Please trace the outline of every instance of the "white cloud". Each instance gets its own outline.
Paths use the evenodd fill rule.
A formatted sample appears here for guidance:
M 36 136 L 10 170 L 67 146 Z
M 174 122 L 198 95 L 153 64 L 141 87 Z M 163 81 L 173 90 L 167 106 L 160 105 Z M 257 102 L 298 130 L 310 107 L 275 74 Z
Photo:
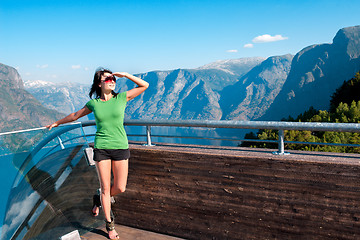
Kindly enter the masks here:
M 285 40 L 289 38 L 287 37 L 283 37 L 282 35 L 278 35 L 272 36 L 268 34 L 263 34 L 265 35 L 261 35 L 256 37 L 252 40 L 252 42 L 257 43 L 262 43 L 278 41 Z
M 8 230 L 14 229 L 12 228 L 18 227 L 30 212 L 33 208 L 35 204 L 39 199 L 39 195 L 35 192 L 33 192 L 22 201 L 17 202 L 13 204 L 7 213 L 7 218 L 11 220 L 10 225 L 3 225 L 2 230 L 5 234 Z
M 82 67 L 79 65 L 72 65 L 71 68 L 74 69 L 80 69 Z
M 246 44 L 242 47 L 247 48 L 252 48 L 255 46 L 253 44 L 249 43 L 247 44 Z
M 48 64 L 40 65 L 39 64 L 35 66 L 38 68 L 43 69 L 48 68 Z
M 225 52 L 232 53 L 237 53 L 239 51 L 235 49 L 231 49 L 233 50 L 228 50 Z
M 85 71 L 89 71 L 89 68 L 87 67 L 84 68 Z

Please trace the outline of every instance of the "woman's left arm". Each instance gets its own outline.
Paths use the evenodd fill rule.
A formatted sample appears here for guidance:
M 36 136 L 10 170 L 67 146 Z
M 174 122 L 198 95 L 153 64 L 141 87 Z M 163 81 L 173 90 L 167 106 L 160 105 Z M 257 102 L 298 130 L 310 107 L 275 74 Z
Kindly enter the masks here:
M 149 84 L 149 83 L 137 77 L 125 72 L 117 72 L 113 73 L 113 75 L 118 77 L 121 78 L 125 77 L 132 81 L 139 86 L 128 91 L 127 92 L 127 101 L 131 100 L 136 97 L 140 95 L 142 93 L 148 88 Z

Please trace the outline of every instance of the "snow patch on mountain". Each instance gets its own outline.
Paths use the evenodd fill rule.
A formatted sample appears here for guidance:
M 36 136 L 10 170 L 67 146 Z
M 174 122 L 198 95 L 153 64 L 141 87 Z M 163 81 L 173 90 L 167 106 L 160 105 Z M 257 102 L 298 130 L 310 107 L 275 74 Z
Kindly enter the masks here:
M 24 83 L 24 87 L 27 88 L 37 88 L 49 86 L 56 86 L 56 83 L 44 81 L 42 80 L 35 80 L 33 81 L 25 81 Z
M 231 59 L 225 60 L 219 60 L 205 65 L 198 68 L 197 67 L 198 70 L 211 69 L 215 69 L 224 71 L 233 75 L 236 75 L 239 67 L 243 67 L 247 65 L 255 65 L 259 64 L 265 60 L 267 58 L 259 57 L 252 57 L 250 58 Z

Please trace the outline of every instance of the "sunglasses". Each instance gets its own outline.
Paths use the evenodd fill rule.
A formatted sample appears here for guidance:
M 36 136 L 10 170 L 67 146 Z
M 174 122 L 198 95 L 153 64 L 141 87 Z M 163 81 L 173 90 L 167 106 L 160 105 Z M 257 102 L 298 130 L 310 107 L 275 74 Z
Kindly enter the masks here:
M 115 76 L 111 75 L 109 75 L 109 76 L 105 78 L 102 82 L 107 83 L 114 81 L 116 84 L 116 80 Z

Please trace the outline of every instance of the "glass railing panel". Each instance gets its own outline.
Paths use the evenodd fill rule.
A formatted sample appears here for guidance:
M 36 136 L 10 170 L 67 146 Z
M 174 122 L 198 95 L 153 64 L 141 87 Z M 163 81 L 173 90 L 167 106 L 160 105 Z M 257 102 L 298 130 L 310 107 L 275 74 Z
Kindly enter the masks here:
M 83 233 L 103 223 L 100 219 L 91 216 L 92 195 L 96 193 L 99 186 L 95 166 L 88 166 L 85 160 L 83 151 L 91 140 L 85 137 L 84 131 L 80 124 L 73 124 L 59 127 L 53 130 L 41 129 L 32 131 L 0 135 L 0 177 L 2 192 L 0 200 L 3 204 L 0 209 L 1 239 L 57 239 L 63 235 L 76 229 Z
M 11 226 L 7 225 L 3 226 L 3 221 L 5 216 L 6 210 L 11 217 L 12 215 L 14 219 L 16 224 L 16 217 L 13 213 L 15 210 L 15 208 L 9 209 L 6 208 L 8 200 L 9 195 L 14 181 L 23 162 L 29 154 L 31 148 L 43 137 L 47 130 L 43 129 L 41 130 L 37 130 L 26 132 L 8 134 L 0 136 L 0 162 L 1 166 L 0 171 L 1 171 L 0 178 L 2 193 L 0 196 L 1 206 L 0 213 L 1 219 L 0 217 L 1 228 L 2 232 L 6 232 Z

